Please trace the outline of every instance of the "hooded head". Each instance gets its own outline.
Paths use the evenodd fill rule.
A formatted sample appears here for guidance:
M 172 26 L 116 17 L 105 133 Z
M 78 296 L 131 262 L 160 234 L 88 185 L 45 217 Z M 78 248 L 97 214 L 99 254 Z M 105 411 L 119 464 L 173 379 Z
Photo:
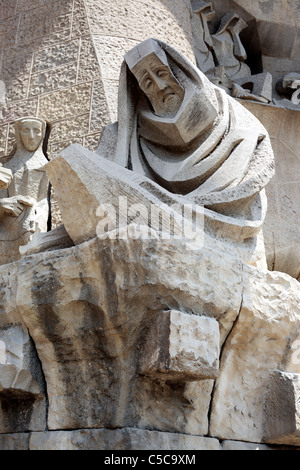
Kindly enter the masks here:
M 149 39 L 134 48 L 125 55 L 125 60 L 130 70 L 135 77 L 140 88 L 147 97 L 155 114 L 161 117 L 170 117 L 175 115 L 178 111 L 182 103 L 184 96 L 184 90 L 174 75 L 170 67 L 166 54 L 154 40 Z
M 218 113 L 215 93 L 212 86 L 205 76 L 198 71 L 177 52 L 159 40 L 147 39 L 128 52 L 125 56 L 125 63 L 135 78 L 139 88 L 135 90 L 136 95 L 141 94 L 148 102 L 148 106 L 140 106 L 139 121 L 140 134 L 154 142 L 158 139 L 157 143 L 164 145 L 182 146 L 187 144 L 213 125 Z

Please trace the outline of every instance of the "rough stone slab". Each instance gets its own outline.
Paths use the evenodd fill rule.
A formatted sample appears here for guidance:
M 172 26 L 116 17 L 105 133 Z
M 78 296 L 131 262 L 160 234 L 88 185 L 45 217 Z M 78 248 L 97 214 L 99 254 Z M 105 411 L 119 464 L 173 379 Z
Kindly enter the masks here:
M 0 451 L 11 451 L 20 450 L 25 451 L 29 450 L 29 444 L 30 434 L 28 433 L 18 433 L 14 434 L 0 434 Z
M 10 312 L 20 312 L 36 346 L 45 376 L 49 401 L 48 426 L 51 430 L 93 427 L 130 426 L 199 435 L 206 435 L 208 431 L 208 413 L 213 380 L 205 380 L 175 387 L 166 382 L 160 383 L 138 373 L 139 359 L 146 334 L 157 315 L 164 310 L 181 308 L 193 316 L 206 315 L 218 320 L 222 326 L 221 343 L 227 335 L 240 309 L 242 267 L 236 260 L 206 248 L 201 251 L 186 251 L 178 240 L 174 245 L 170 241 L 148 240 L 131 240 L 95 239 L 78 246 L 66 249 L 26 256 L 18 264 L 16 284 L 18 288 L 10 305 Z M 10 299 L 8 287 L 3 285 L 2 296 L 4 305 Z M 225 273 L 220 280 L 219 272 Z
M 248 451 L 253 450 L 277 450 L 277 449 L 270 446 L 264 444 L 244 442 L 240 441 L 234 441 L 226 440 L 222 442 L 221 447 L 222 445 L 222 450 L 228 450 L 230 451 L 235 450 L 239 451 L 244 450 Z
M 275 176 L 266 187 L 266 192 L 268 200 L 268 210 L 263 228 L 264 237 L 268 267 L 271 270 L 284 272 L 299 280 L 300 276 L 300 200 L 299 193 L 300 169 L 298 131 L 300 124 L 300 115 L 299 111 L 270 106 L 261 105 L 257 103 L 243 101 L 242 105 L 258 117 L 269 132 L 274 153 L 276 171 Z
M 35 233 L 31 241 L 26 245 L 19 248 L 19 250 L 22 256 L 40 252 L 61 249 L 73 246 L 73 243 L 66 231 L 63 225 L 62 225 L 48 232 L 40 232 Z
M 140 366 L 140 372 L 145 375 L 162 378 L 166 380 L 185 381 L 192 381 L 204 379 L 213 379 L 217 377 L 219 367 L 220 339 L 218 322 L 214 318 L 191 316 L 179 311 L 171 310 L 172 311 L 162 313 L 151 327 L 146 343 Z
M 40 97 L 40 104 L 39 111 L 40 115 L 51 122 L 69 118 L 74 118 L 75 116 L 84 114 L 89 112 L 90 108 L 91 92 L 91 83 L 87 83 L 68 88 L 68 89 L 44 95 Z
M 266 442 L 300 446 L 300 410 L 299 406 L 300 398 L 300 374 L 296 374 L 288 373 L 277 370 L 272 373 L 266 391 L 264 402 L 264 438 Z
M 296 374 L 300 374 L 300 364 L 297 349 L 299 334 L 300 310 L 300 293 L 298 281 L 283 273 L 275 272 L 260 272 L 245 265 L 243 279 L 244 285 L 242 309 L 231 333 L 226 342 L 223 350 L 219 376 L 216 382 L 211 417 L 210 434 L 224 440 L 241 440 L 249 442 L 264 442 L 265 433 L 264 426 L 264 399 L 271 372 L 277 369 Z M 285 439 L 285 445 L 295 445 L 293 439 Z
M 75 431 L 63 431 L 36 433 L 31 434 L 29 446 L 30 450 L 179 450 L 221 450 L 218 439 L 195 436 L 190 436 L 183 434 L 169 433 L 128 428 L 114 430 L 110 429 L 86 429 Z

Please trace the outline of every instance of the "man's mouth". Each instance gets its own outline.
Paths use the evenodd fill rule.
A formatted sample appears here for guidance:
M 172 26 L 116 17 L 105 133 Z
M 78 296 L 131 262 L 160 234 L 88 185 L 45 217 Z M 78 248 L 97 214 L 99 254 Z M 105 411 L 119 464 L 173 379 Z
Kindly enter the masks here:
M 167 94 L 163 97 L 163 102 L 164 104 L 171 100 L 175 97 L 175 93 L 171 92 Z

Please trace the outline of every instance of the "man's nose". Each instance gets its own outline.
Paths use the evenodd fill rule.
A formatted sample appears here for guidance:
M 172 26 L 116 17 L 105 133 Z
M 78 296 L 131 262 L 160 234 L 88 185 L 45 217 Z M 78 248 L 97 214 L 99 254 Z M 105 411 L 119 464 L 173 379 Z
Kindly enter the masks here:
M 152 76 L 152 80 L 153 79 L 158 89 L 161 91 L 168 87 L 167 83 L 162 79 L 155 74 L 153 72 Z

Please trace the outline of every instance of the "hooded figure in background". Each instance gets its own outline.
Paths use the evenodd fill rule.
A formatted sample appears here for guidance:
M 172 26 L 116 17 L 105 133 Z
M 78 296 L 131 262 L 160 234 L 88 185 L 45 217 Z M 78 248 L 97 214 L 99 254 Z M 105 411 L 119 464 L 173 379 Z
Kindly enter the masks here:
M 242 242 L 259 234 L 266 212 L 266 200 L 264 188 L 274 174 L 274 159 L 270 141 L 266 130 L 254 116 L 224 91 L 211 83 L 204 74 L 174 49 L 158 40 L 148 39 L 127 53 L 121 69 L 119 91 L 118 124 L 110 126 L 109 133 L 114 132 L 115 143 L 114 150 L 106 153 L 106 157 L 122 166 L 140 174 L 157 183 L 166 190 L 172 201 L 172 195 L 179 195 L 182 202 L 204 205 L 206 230 L 212 234 Z M 97 152 L 105 155 L 105 131 Z
M 33 117 L 25 117 L 15 122 L 15 131 L 17 147 L 15 155 L 2 167 L 11 171 L 13 178 L 7 189 L 0 189 L 0 263 L 4 264 L 20 258 L 19 246 L 26 245 L 30 240 L 35 232 L 46 232 L 49 212 L 48 201 L 48 179 L 43 167 L 48 161 L 43 152 L 43 144 L 46 132 L 46 121 Z

